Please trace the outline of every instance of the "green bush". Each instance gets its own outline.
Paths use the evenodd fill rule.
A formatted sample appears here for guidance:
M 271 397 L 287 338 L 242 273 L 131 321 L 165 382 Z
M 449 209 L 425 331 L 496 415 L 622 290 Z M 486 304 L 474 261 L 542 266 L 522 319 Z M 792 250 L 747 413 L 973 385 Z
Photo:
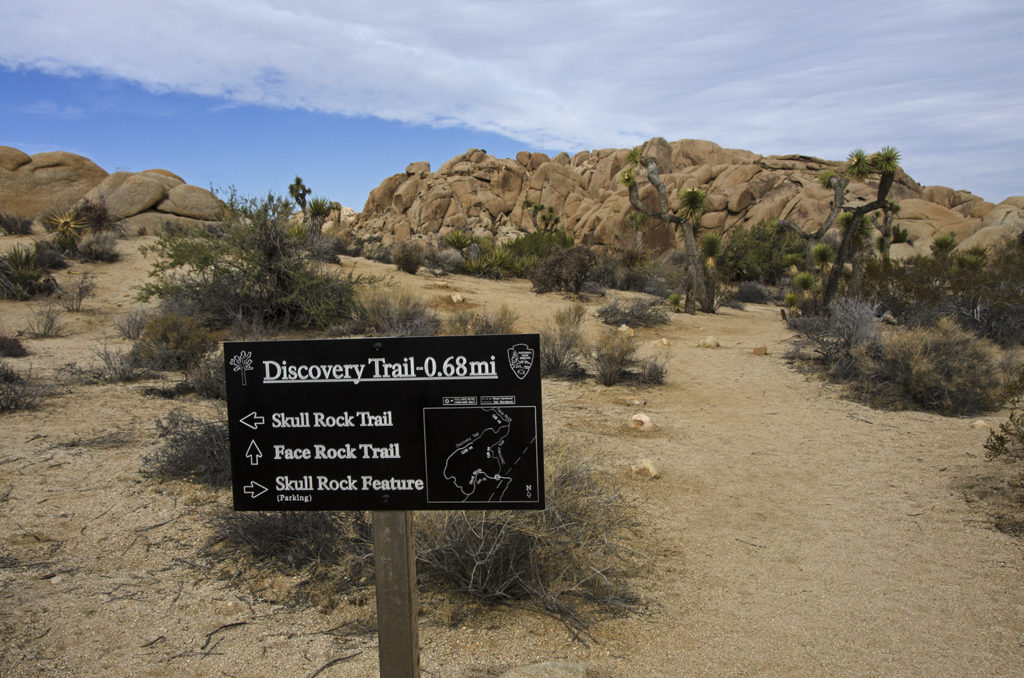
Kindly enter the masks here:
M 576 246 L 569 249 L 557 251 L 539 263 L 529 275 L 535 292 L 564 291 L 578 294 L 584 285 L 590 278 L 596 262 L 596 257 L 589 249 L 581 246 Z
M 36 259 L 34 247 L 18 244 L 7 250 L 0 261 L 0 298 L 6 298 L 24 300 L 45 289 L 44 277 L 46 272 Z
M 141 287 L 139 295 L 141 301 L 159 298 L 184 314 L 199 318 L 210 327 L 223 326 L 233 320 L 259 321 L 278 327 L 310 327 L 323 330 L 351 317 L 358 279 L 338 277 L 324 270 L 303 244 L 287 235 L 287 225 L 292 203 L 269 194 L 262 200 L 230 200 L 228 217 L 217 229 L 187 228 L 165 230 L 155 244 L 143 250 L 156 256 L 150 282 Z
M 938 257 L 917 257 L 901 261 L 870 260 L 865 267 L 862 294 L 896 317 L 901 323 L 912 326 L 931 326 L 943 317 L 951 317 L 961 326 L 1006 346 L 1024 344 L 1024 244 L 1016 240 L 1008 240 L 988 252 L 976 251 L 943 253 Z
M 406 273 L 415 274 L 423 264 L 425 259 L 425 247 L 421 242 L 412 240 L 407 240 L 394 245 L 391 250 L 391 259 L 398 269 Z
M 774 222 L 760 222 L 749 229 L 733 228 L 725 238 L 721 253 L 716 263 L 722 280 L 735 282 L 752 281 L 770 285 L 777 285 L 787 277 L 790 266 L 803 264 L 806 256 L 806 243 L 800 236 L 786 229 L 779 229 Z
M 171 312 L 151 318 L 140 336 L 131 349 L 130 355 L 138 365 L 157 370 L 175 369 L 184 370 L 200 361 L 213 347 L 215 343 L 209 330 L 196 322 L 193 318 Z

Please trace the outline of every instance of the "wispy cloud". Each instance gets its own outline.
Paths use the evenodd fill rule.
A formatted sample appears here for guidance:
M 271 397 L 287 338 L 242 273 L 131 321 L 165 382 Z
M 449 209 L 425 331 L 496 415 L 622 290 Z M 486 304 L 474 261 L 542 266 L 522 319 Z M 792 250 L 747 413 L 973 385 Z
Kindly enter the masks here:
M 382 4 L 293 1 L 166 0 L 160 3 L 6 0 L 0 8 L 0 22 L 9 27 L 0 46 L 0 65 L 64 74 L 97 73 L 133 81 L 155 92 L 185 92 L 236 102 L 436 125 L 456 125 L 503 134 L 535 147 L 568 150 L 633 144 L 652 136 L 704 138 L 761 152 L 807 152 L 839 158 L 854 146 L 901 146 L 913 174 L 916 154 L 942 147 L 992 148 L 993 164 L 1024 176 L 1024 74 L 1024 12 L 1016 0 L 967 3 L 869 0 L 855 5 L 796 2 L 666 3 L 493 1 L 425 3 L 400 0 Z M 960 170 L 967 181 L 973 171 L 967 165 Z M 928 182 L 929 167 L 917 169 Z

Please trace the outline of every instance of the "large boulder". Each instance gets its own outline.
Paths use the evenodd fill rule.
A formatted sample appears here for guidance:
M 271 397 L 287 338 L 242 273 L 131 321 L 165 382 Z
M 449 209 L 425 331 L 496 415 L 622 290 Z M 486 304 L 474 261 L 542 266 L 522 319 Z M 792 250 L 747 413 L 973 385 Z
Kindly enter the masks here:
M 47 152 L 29 156 L 17 149 L 1 146 L 0 151 L 0 211 L 20 217 L 32 219 L 52 210 L 69 208 L 107 176 L 104 170 L 85 157 L 67 152 Z
M 223 205 L 210 191 L 184 183 L 180 183 L 169 190 L 165 199 L 158 203 L 155 209 L 160 212 L 185 217 L 202 220 L 216 220 L 222 215 Z
M 981 227 L 961 242 L 959 249 L 967 249 L 978 246 L 990 248 L 1009 238 L 1018 237 L 1024 230 L 1024 196 L 1012 196 L 992 208 L 981 220 Z

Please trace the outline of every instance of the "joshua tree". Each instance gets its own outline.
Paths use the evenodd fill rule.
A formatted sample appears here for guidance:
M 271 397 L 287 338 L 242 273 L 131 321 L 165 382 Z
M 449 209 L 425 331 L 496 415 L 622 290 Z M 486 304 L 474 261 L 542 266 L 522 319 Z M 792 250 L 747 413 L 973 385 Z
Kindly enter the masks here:
M 312 190 L 305 186 L 302 179 L 297 174 L 294 181 L 288 188 L 289 193 L 303 212 L 305 215 L 307 202 L 307 197 Z
M 852 151 L 842 171 L 826 170 L 819 175 L 819 181 L 825 187 L 832 188 L 834 192 L 831 212 L 816 233 L 806 233 L 795 223 L 780 219 L 777 224 L 792 230 L 808 240 L 808 258 L 810 264 L 813 245 L 819 242 L 833 225 L 841 227 L 842 234 L 835 261 L 826 275 L 819 311 L 824 312 L 836 294 L 845 263 L 853 259 L 859 247 L 863 245 L 864 229 L 869 214 L 878 210 L 883 212 L 882 224 L 893 224 L 889 214 L 893 204 L 887 199 L 899 167 L 900 154 L 894 147 L 884 147 L 870 156 L 860 149 Z M 851 180 L 863 181 L 876 174 L 880 176 L 875 200 L 853 208 L 846 204 L 846 190 Z
M 534 202 L 529 200 L 524 200 L 524 206 L 529 212 L 536 232 L 537 231 L 554 231 L 560 221 L 560 216 L 556 215 L 554 207 L 550 206 L 546 206 L 538 202 Z M 538 218 L 540 222 L 538 225 Z
M 666 195 L 667 189 L 660 178 L 659 169 L 654 159 L 644 155 L 640 146 L 631 149 L 628 158 L 630 164 L 620 175 L 620 182 L 627 187 L 631 204 L 636 210 L 650 218 L 658 219 L 672 224 L 683 233 L 688 271 L 688 287 L 685 305 L 685 313 L 696 314 L 696 299 L 700 298 L 701 310 L 712 314 L 716 308 L 713 295 L 709 298 L 703 267 L 698 259 L 696 233 L 703 215 L 706 191 L 702 189 L 680 190 L 678 194 L 681 205 L 677 213 L 670 211 Z M 637 175 L 642 173 L 657 191 L 658 209 L 654 211 L 640 200 Z

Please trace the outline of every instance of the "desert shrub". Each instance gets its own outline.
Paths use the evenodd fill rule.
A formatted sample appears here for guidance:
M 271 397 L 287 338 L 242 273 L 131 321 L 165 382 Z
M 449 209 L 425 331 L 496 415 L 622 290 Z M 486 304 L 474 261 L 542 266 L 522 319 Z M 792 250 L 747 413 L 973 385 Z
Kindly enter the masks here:
M 840 379 L 852 378 L 859 374 L 863 366 L 859 361 L 867 356 L 878 354 L 881 349 L 882 334 L 876 316 L 876 309 L 870 304 L 861 300 L 842 297 L 833 301 L 828 314 L 817 316 L 803 316 L 791 318 L 789 325 L 802 333 L 805 341 L 810 344 L 819 364 L 832 378 Z
M 132 341 L 139 339 L 150 317 L 149 312 L 143 309 L 134 309 L 115 319 L 115 328 L 121 338 Z
M 22 375 L 5 363 L 0 362 L 0 413 L 32 409 L 36 406 L 49 389 L 31 379 L 31 375 Z
M 517 237 L 507 243 L 509 255 L 514 258 L 523 258 L 534 257 L 538 260 L 544 259 L 559 250 L 571 248 L 574 244 L 573 238 L 566 233 L 564 229 L 557 229 L 553 231 L 536 231 Z
M 77 218 L 82 222 L 84 228 L 89 232 L 95 234 L 107 232 L 115 232 L 120 230 L 120 223 L 111 219 L 110 214 L 104 202 L 98 202 L 84 201 L 76 207 Z
M 345 320 L 351 315 L 358 278 L 336 276 L 322 269 L 320 263 L 312 259 L 301 243 L 289 238 L 286 231 L 292 203 L 271 194 L 261 200 L 232 200 L 228 217 L 217 229 L 189 228 L 164 230 L 156 243 L 143 251 L 157 255 L 150 281 L 140 289 L 140 301 L 158 298 L 213 327 L 221 326 L 230 319 L 249 318 L 265 322 L 272 326 L 326 328 Z
M 983 412 L 997 407 L 1004 397 L 1004 374 L 998 354 L 990 342 L 964 330 L 949 318 L 941 319 L 934 327 L 893 328 L 883 332 L 876 320 L 871 306 L 863 302 L 844 300 L 832 305 L 828 316 L 798 319 L 790 323 L 801 332 L 813 348 L 813 360 L 832 378 L 848 385 L 853 393 L 876 405 L 893 408 L 915 408 L 947 415 L 959 415 Z
M 156 420 L 158 435 L 163 441 L 157 450 L 143 458 L 143 472 L 148 476 L 160 479 L 189 480 L 219 487 L 229 487 L 231 480 L 228 430 L 226 420 L 205 420 L 194 416 L 180 409 L 174 409 L 164 418 Z
M 218 351 L 209 354 L 188 367 L 185 373 L 184 389 L 205 398 L 226 400 L 226 384 L 224 364 L 222 353 Z
M 768 303 L 772 301 L 772 295 L 768 289 L 763 285 L 754 281 L 741 281 L 732 295 L 731 298 L 741 303 Z
M 442 247 L 437 249 L 429 249 L 426 253 L 424 260 L 424 265 L 432 270 L 436 273 L 454 273 L 462 270 L 463 257 L 461 253 L 456 249 L 448 247 Z
M 422 298 L 405 289 L 385 286 L 363 287 L 357 297 L 354 324 L 350 327 L 351 331 L 375 336 L 434 336 L 440 326 L 440 319 Z
M 7 213 L 0 213 L 0 231 L 10 235 L 27 235 L 31 234 L 32 220 Z
M 806 256 L 806 243 L 800 236 L 786 229 L 779 229 L 774 222 L 760 222 L 749 229 L 734 228 L 725 237 L 721 253 L 717 260 L 717 267 L 722 280 L 735 282 L 747 280 L 776 286 L 787 276 L 790 266 L 802 264 Z
M 590 364 L 598 380 L 602 385 L 609 386 L 616 384 L 628 376 L 629 369 L 635 364 L 635 357 L 637 349 L 636 342 L 629 333 L 609 328 L 599 336 L 590 348 Z
M 409 274 L 415 274 L 423 264 L 425 259 L 425 247 L 421 242 L 412 240 L 407 240 L 394 245 L 391 250 L 391 259 L 398 269 Z
M 518 317 L 514 311 L 504 304 L 492 313 L 478 313 L 471 310 L 461 310 L 453 313 L 445 319 L 443 326 L 444 333 L 450 335 L 476 335 L 509 334 L 514 332 L 514 327 Z
M 590 275 L 590 280 L 605 288 L 646 293 L 658 296 L 666 296 L 674 285 L 672 267 L 669 263 L 652 258 L 645 250 L 640 258 L 631 249 L 623 252 L 597 254 L 595 266 Z
M 985 444 L 986 457 L 990 459 L 1001 459 L 1007 462 L 1019 463 L 1024 461 L 1024 397 L 1016 396 L 1010 401 L 1010 413 L 1008 419 L 1000 424 L 999 430 L 990 432 Z
M 668 315 L 661 307 L 657 300 L 641 298 L 636 298 L 626 304 L 615 299 L 599 309 L 598 314 L 603 323 L 618 326 L 624 324 L 636 327 L 649 327 L 668 323 L 669 319 Z
M 129 353 L 138 365 L 157 370 L 174 369 L 185 369 L 199 361 L 206 353 L 212 349 L 215 343 L 209 331 L 190 317 L 174 313 L 166 313 L 150 319 Z
M 446 586 L 469 598 L 487 604 L 513 604 L 538 608 L 561 619 L 568 627 L 581 632 L 597 613 L 624 613 L 637 609 L 639 601 L 629 585 L 639 563 L 639 554 L 630 548 L 629 535 L 637 528 L 636 515 L 613 476 L 599 468 L 593 460 L 563 446 L 549 445 L 546 451 L 546 507 L 540 511 L 465 511 L 424 513 L 417 520 L 418 572 L 428 584 Z
M 65 289 L 61 289 L 59 294 L 63 307 L 70 312 L 80 312 L 83 306 L 84 300 L 93 295 L 95 288 L 95 276 L 91 274 L 83 274 L 78 277 L 76 282 Z
M 76 254 L 81 261 L 96 261 L 109 263 L 115 261 L 120 257 L 116 249 L 116 244 L 119 237 L 117 233 L 112 231 L 90 233 L 84 235 L 78 243 Z
M 665 382 L 667 375 L 667 356 L 649 356 L 639 359 L 637 364 L 638 370 L 637 376 L 640 383 L 646 385 L 660 385 Z
M 941 317 L 951 317 L 961 326 L 1006 346 L 1024 344 L 1024 243 L 1010 238 L 988 252 L 972 249 L 967 251 L 939 252 L 939 256 L 913 258 L 901 261 L 870 260 L 865 267 L 862 294 L 893 314 L 901 323 L 912 326 L 933 326 Z
M 572 248 L 556 251 L 537 265 L 530 273 L 530 278 L 535 292 L 564 291 L 578 294 L 585 282 L 589 279 L 596 262 L 596 257 L 589 249 L 581 246 L 574 246 Z
M 301 603 L 331 610 L 339 601 L 338 596 L 353 588 L 359 588 L 373 581 L 373 529 L 363 512 L 354 511 L 234 512 L 226 511 L 213 517 L 213 533 L 201 551 L 215 567 L 227 562 L 241 565 L 243 578 L 261 579 L 267 569 L 298 578 L 299 582 L 292 594 Z M 239 573 L 232 571 L 225 574 L 236 578 Z
M 52 338 L 62 336 L 65 329 L 63 321 L 63 312 L 51 304 L 47 304 L 36 309 L 28 320 L 26 331 L 31 338 Z
M 0 357 L 23 357 L 29 353 L 19 338 L 15 336 L 10 336 L 0 328 Z
M 69 264 L 63 252 L 49 240 L 37 240 L 34 244 L 34 254 L 36 263 L 46 271 L 60 270 L 68 268 Z
M 866 372 L 870 380 L 880 385 L 883 396 L 887 395 L 897 404 L 909 403 L 922 409 L 948 415 L 971 414 L 995 409 L 1002 401 L 1004 380 L 999 367 L 998 359 L 989 343 L 962 329 L 949 319 L 943 319 L 935 327 L 894 330 L 884 341 L 882 354 Z
M 88 383 L 128 383 L 151 377 L 153 373 L 136 362 L 131 355 L 119 350 L 114 350 L 104 343 L 100 348 L 94 349 L 93 353 L 96 361 L 83 368 L 74 363 L 66 363 L 60 367 L 59 371 L 63 378 L 79 380 Z
M 543 376 L 578 376 L 581 371 L 579 361 L 584 350 L 583 341 L 582 323 L 586 313 L 585 307 L 581 304 L 574 304 L 555 313 L 554 324 L 547 323 L 540 331 L 540 363 Z

